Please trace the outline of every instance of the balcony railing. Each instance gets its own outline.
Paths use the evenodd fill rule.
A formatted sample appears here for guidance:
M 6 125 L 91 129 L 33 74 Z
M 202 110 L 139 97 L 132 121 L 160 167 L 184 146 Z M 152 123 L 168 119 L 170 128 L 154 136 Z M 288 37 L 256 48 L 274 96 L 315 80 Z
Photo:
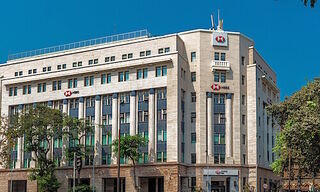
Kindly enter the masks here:
M 219 70 L 225 70 L 229 71 L 230 69 L 230 62 L 228 61 L 222 61 L 214 60 L 212 63 L 212 71 Z
M 72 49 L 73 49 L 92 46 L 102 44 L 106 44 L 111 43 L 128 40 L 139 38 L 151 37 L 150 36 L 152 35 L 145 29 L 143 30 L 142 30 L 126 33 L 113 35 L 100 38 L 93 39 L 82 41 L 66 44 L 40 49 L 24 52 L 9 55 L 7 60 L 14 60 L 19 59 L 36 56 L 41 55 L 58 52 L 65 51 Z

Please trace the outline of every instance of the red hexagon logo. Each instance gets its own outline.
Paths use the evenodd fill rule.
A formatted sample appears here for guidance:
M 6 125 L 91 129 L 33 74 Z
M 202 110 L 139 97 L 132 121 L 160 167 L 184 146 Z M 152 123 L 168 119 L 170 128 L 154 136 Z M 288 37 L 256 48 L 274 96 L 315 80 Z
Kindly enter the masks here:
M 222 36 L 218 36 L 215 38 L 218 43 L 224 43 L 225 42 L 225 38 Z
M 68 90 L 64 92 L 64 94 L 67 98 L 68 97 L 72 95 L 72 92 L 69 90 Z
M 215 91 L 219 91 L 221 88 L 222 87 L 218 84 L 212 84 L 211 88 Z

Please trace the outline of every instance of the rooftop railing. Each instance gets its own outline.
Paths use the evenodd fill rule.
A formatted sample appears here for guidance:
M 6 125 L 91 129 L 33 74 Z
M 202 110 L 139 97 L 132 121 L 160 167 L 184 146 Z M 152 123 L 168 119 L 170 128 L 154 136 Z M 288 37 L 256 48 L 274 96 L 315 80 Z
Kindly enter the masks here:
M 150 37 L 152 35 L 145 29 L 143 30 L 142 30 L 131 32 L 113 35 L 99 38 L 82 41 L 72 43 L 45 48 L 34 50 L 12 54 L 11 53 L 8 57 L 8 61 L 30 57 L 47 54 L 56 52 L 65 51 L 73 49 L 87 47 L 96 45 L 103 44 L 111 43 L 121 41 L 133 39 L 146 37 Z

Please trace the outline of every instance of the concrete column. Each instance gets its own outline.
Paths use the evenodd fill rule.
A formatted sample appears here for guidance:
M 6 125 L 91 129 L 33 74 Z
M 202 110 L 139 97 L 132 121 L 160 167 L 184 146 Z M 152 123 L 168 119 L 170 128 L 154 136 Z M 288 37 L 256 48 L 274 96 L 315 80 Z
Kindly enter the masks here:
M 79 106 L 78 115 L 78 119 L 84 119 L 84 99 L 85 98 L 81 97 L 79 99 Z
M 267 117 L 266 104 L 263 104 L 263 121 L 261 125 L 263 126 L 261 126 L 263 130 L 262 132 L 263 134 L 263 147 L 262 145 L 264 160 L 265 165 L 268 165 L 268 161 L 267 156 L 268 151 L 266 150 L 268 150 L 267 139 L 268 139 L 267 134 L 268 130 L 267 123 Z
M 208 131 L 207 135 L 208 145 L 208 153 L 209 157 L 212 156 L 213 156 L 213 120 L 212 115 L 213 117 L 212 104 L 212 94 L 213 93 L 209 92 L 207 94 L 207 121 Z
M 149 94 L 149 119 L 148 126 L 149 144 L 148 148 L 149 152 L 149 160 L 150 162 L 154 162 L 155 160 L 155 112 L 154 114 L 155 108 L 155 94 L 154 89 L 151 88 Z
M 116 140 L 118 137 L 118 94 L 116 93 L 114 93 L 112 97 L 112 141 Z M 112 154 L 112 164 L 117 164 L 117 157 L 113 151 Z
M 53 145 L 54 147 L 53 138 L 52 140 L 51 138 L 50 143 L 48 143 L 49 151 L 47 155 L 48 160 L 49 159 L 53 159 Z M 53 109 L 53 101 L 48 101 L 48 107 L 52 109 Z
M 130 135 L 135 135 L 136 133 L 136 91 L 131 91 L 130 96 Z
M 23 150 L 23 139 L 21 136 L 19 139 L 18 137 L 17 148 L 17 157 L 16 168 L 18 169 L 22 167 L 23 159 L 23 154 L 22 156 Z M 18 114 L 21 115 L 22 113 L 23 105 L 19 105 L 18 110 Z
M 100 96 L 96 96 L 95 99 L 95 133 L 95 152 L 94 150 L 95 165 L 100 165 L 101 163 L 101 158 L 102 148 L 100 140 L 101 136 L 101 127 L 100 129 L 101 121 L 101 98 Z
M 62 139 L 62 154 L 61 165 L 63 166 L 67 166 L 68 164 L 66 156 L 66 151 L 68 147 L 68 140 L 67 136 L 63 136 Z M 63 101 L 63 113 L 68 114 L 68 101 L 69 100 L 65 99 Z
M 269 156 L 270 160 L 269 161 L 269 166 L 272 162 L 272 137 L 273 133 L 272 124 L 272 118 L 270 115 L 269 122 L 268 130 L 269 136 L 269 147 L 268 145 L 269 149 L 268 147 L 269 151 Z
M 228 93 L 227 96 L 225 104 L 225 108 L 226 128 L 225 136 L 226 146 L 226 152 L 227 164 L 232 163 L 233 159 L 232 160 L 233 154 L 232 155 L 233 151 L 232 152 L 233 145 L 233 141 L 232 124 L 232 94 Z

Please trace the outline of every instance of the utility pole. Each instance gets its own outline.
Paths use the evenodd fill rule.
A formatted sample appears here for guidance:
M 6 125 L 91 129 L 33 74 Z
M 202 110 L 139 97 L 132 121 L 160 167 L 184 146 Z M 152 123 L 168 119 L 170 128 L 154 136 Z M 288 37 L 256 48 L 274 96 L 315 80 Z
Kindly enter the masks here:
M 118 136 L 118 157 L 117 162 L 118 160 L 117 164 L 118 162 L 118 168 L 117 183 L 117 192 L 120 192 L 120 182 L 121 184 L 120 179 L 120 137 L 121 139 L 120 134 L 120 127 L 119 125 Z
M 74 151 L 74 159 L 72 160 L 74 160 L 73 164 L 74 162 L 73 173 L 73 192 L 75 192 L 75 184 L 76 170 L 76 155 Z

